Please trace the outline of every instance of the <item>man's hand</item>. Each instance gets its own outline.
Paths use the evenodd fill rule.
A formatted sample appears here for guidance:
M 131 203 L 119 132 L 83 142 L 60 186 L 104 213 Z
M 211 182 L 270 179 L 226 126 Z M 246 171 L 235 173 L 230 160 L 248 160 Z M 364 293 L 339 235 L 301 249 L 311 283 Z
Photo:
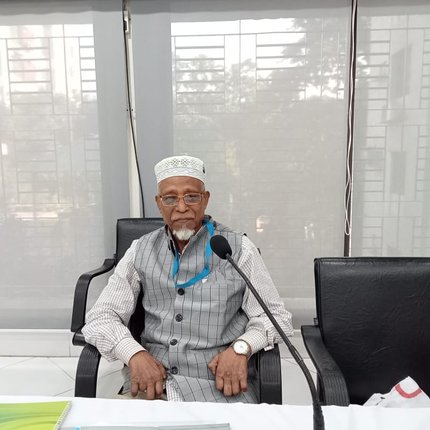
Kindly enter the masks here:
M 145 392 L 147 400 L 152 400 L 161 396 L 163 392 L 163 385 L 166 378 L 166 372 L 164 366 L 158 361 L 147 351 L 140 351 L 132 356 L 129 361 L 129 365 L 131 377 L 131 393 L 134 398 L 137 395 L 139 391 Z
M 208 365 L 209 368 L 215 376 L 216 388 L 221 391 L 222 391 L 225 396 L 231 396 L 247 391 L 247 378 L 248 370 L 247 357 L 244 355 L 240 355 L 235 353 L 232 347 L 228 347 L 227 349 L 214 357 Z

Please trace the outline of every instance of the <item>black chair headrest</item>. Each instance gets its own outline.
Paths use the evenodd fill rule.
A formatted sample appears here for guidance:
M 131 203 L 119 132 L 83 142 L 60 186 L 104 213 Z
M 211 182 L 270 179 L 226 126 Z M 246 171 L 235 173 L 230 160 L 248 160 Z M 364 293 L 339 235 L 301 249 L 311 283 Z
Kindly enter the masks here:
M 117 264 L 130 246 L 132 242 L 140 237 L 164 226 L 164 222 L 162 218 L 123 218 L 117 220 L 117 232 L 116 245 L 115 264 Z

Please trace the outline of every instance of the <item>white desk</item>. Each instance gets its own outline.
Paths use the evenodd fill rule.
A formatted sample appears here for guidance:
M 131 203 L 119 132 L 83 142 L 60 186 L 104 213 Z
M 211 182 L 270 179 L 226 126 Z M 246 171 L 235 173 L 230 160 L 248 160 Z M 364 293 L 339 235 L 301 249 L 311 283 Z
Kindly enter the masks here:
M 178 403 L 159 401 L 99 399 L 72 398 L 72 406 L 63 425 L 67 428 L 82 425 L 143 425 L 215 423 L 229 422 L 232 430 L 276 430 L 281 429 L 296 430 L 313 430 L 312 406 L 226 404 L 208 403 Z M 430 418 L 430 408 L 422 409 L 400 409 L 353 406 L 343 408 L 330 406 L 323 409 L 327 430 L 421 430 L 429 428 Z M 23 396 L 0 396 L 0 403 L 42 401 L 68 400 L 71 398 Z

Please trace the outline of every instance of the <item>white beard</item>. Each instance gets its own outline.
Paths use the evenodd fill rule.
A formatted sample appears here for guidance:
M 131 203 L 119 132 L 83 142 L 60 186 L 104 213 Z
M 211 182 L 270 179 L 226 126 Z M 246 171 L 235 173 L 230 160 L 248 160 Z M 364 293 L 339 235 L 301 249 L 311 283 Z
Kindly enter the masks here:
M 181 241 L 187 241 L 194 235 L 195 231 L 190 229 L 184 228 L 185 229 L 177 230 L 179 231 L 173 230 L 173 233 L 176 238 Z

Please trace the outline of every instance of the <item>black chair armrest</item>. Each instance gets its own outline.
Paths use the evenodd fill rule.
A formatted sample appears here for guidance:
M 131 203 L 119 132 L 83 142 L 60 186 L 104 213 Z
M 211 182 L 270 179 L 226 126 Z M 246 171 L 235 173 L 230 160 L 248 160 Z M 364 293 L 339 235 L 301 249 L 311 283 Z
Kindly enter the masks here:
M 72 338 L 72 344 L 76 346 L 84 346 L 87 344 L 84 336 L 81 330 L 77 330 L 79 331 L 75 332 Z
M 327 350 L 322 340 L 320 331 L 318 327 L 309 325 L 310 326 L 302 326 L 301 329 L 304 344 L 317 371 L 318 379 L 318 391 L 321 403 L 327 405 L 348 406 L 350 402 L 347 386 L 343 374 L 329 352 Z
M 84 326 L 88 291 L 91 280 L 95 277 L 110 271 L 114 266 L 114 259 L 105 259 L 102 266 L 94 270 L 85 273 L 80 276 L 77 282 L 75 290 L 73 306 L 71 327 L 71 331 L 76 333 Z
M 80 355 L 77 367 L 75 383 L 75 397 L 89 397 L 94 398 L 96 396 L 98 369 L 101 356 L 97 348 L 89 344 L 86 343 Z
M 279 347 L 276 343 L 274 348 L 266 351 L 262 350 L 258 352 L 250 358 L 255 362 L 251 364 L 255 367 L 256 376 L 259 390 L 260 403 L 277 404 L 282 404 L 282 388 L 281 361 Z

